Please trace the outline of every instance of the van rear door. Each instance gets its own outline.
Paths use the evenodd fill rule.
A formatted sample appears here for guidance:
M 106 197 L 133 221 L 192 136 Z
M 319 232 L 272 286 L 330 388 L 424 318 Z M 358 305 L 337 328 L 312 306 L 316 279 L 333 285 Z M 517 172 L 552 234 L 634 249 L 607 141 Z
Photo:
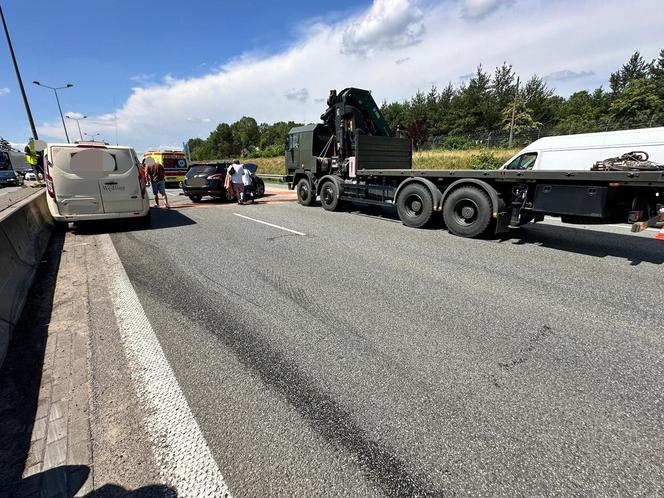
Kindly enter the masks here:
M 49 173 L 52 178 L 55 195 L 61 215 L 73 215 L 134 212 L 142 211 L 143 202 L 138 179 L 138 169 L 130 149 L 117 148 L 95 145 L 78 145 L 74 146 L 54 146 L 49 149 Z
M 140 212 L 143 208 L 143 199 L 140 189 L 138 166 L 130 149 L 121 149 L 107 148 L 104 152 L 104 170 L 110 169 L 105 177 L 99 179 L 99 187 L 102 198 L 104 212 L 111 213 Z
M 93 167 L 86 165 L 84 156 L 79 156 L 77 161 L 73 161 L 74 157 L 88 149 L 72 146 L 57 146 L 49 146 L 46 157 L 47 161 L 47 180 L 52 177 L 52 184 L 56 201 L 60 214 L 67 216 L 78 215 L 103 214 L 103 207 L 99 185 L 99 171 L 93 171 Z

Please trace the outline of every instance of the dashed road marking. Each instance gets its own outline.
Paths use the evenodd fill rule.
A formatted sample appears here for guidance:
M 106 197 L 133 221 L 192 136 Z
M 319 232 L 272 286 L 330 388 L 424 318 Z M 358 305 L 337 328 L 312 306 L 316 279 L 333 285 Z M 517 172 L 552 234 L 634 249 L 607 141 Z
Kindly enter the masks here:
M 279 229 L 302 236 L 304 236 L 307 234 L 287 228 L 283 227 L 263 221 L 246 216 L 242 215 L 238 213 L 232 213 L 236 216 L 249 220 L 269 226 L 275 228 Z
M 110 275 L 112 299 L 120 333 L 138 397 L 146 412 L 146 428 L 152 444 L 152 450 L 166 484 L 172 486 L 181 497 L 231 497 L 230 492 L 183 394 L 172 370 L 122 264 L 109 235 L 101 235 L 101 249 Z

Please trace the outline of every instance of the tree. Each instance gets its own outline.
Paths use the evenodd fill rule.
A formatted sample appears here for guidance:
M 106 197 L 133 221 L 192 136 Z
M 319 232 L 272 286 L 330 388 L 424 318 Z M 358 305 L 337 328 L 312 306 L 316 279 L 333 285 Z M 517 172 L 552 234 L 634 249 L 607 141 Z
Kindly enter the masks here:
M 664 101 L 656 92 L 657 87 L 655 81 L 644 78 L 638 78 L 630 81 L 624 89 L 619 97 L 612 102 L 610 108 L 611 115 L 616 123 L 620 123 L 621 127 L 646 127 L 654 122 L 664 118 Z
M 649 71 L 649 66 L 637 50 L 630 58 L 627 63 L 623 65 L 621 69 L 611 74 L 610 79 L 610 88 L 614 94 L 620 94 L 629 82 L 635 79 L 647 78 Z

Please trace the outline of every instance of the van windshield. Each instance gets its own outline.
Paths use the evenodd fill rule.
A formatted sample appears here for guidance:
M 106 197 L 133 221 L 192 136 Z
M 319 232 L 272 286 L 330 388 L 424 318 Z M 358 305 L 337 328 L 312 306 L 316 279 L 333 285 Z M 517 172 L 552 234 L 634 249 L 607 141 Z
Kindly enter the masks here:
M 134 167 L 135 163 L 130 150 L 126 149 L 122 149 L 89 147 L 53 147 L 50 154 L 52 167 L 66 172 L 75 174 L 86 173 L 95 173 L 103 175 L 117 173 L 125 173 Z

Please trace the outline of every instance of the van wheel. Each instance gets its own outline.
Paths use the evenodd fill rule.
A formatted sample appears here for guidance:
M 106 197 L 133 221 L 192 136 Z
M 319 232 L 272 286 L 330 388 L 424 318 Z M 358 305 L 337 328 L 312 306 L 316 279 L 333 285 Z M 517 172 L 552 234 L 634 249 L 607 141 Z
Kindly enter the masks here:
M 311 206 L 315 203 L 316 196 L 315 192 L 312 190 L 312 186 L 308 179 L 302 178 L 298 183 L 296 187 L 297 197 L 300 204 L 304 206 Z
M 63 221 L 57 221 L 53 220 L 54 226 L 54 232 L 59 233 L 63 233 L 67 231 L 69 226 L 69 222 Z
M 201 202 L 202 198 L 202 196 L 200 195 L 191 195 L 189 197 L 192 202 L 197 203 Z
M 416 228 L 421 228 L 428 224 L 433 214 L 433 200 L 429 189 L 421 184 L 417 183 L 408 185 L 400 192 L 396 203 L 399 216 L 401 220 L 405 225 Z
M 337 183 L 333 181 L 326 181 L 323 185 L 320 192 L 320 198 L 322 207 L 326 210 L 331 211 L 337 211 L 340 207 L 341 203 L 339 197 L 339 187 Z
M 449 231 L 455 235 L 463 237 L 472 238 L 478 237 L 484 233 L 489 227 L 491 220 L 492 208 L 489 196 L 482 190 L 478 188 L 469 186 L 459 188 L 451 192 L 445 200 L 443 208 L 443 215 L 444 221 Z

